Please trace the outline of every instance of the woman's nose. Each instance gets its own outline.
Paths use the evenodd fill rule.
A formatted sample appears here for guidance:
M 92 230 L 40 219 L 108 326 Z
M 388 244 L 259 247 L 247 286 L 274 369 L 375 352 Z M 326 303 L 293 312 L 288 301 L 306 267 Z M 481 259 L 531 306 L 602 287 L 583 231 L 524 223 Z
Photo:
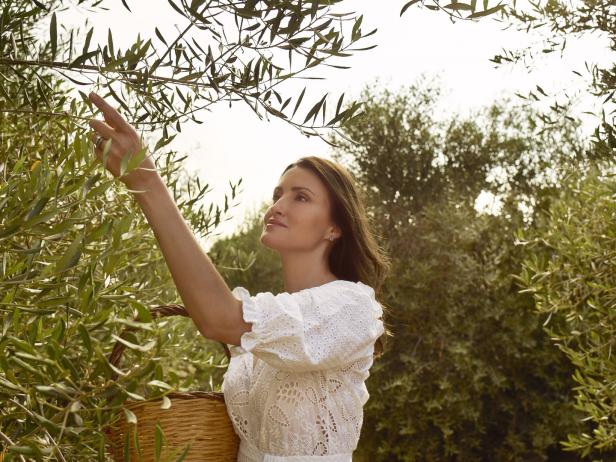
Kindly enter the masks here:
M 272 215 L 284 209 L 280 205 L 284 204 L 284 199 L 281 197 L 274 201 L 270 208 L 270 212 Z
M 284 207 L 281 207 L 281 201 L 280 199 L 270 207 L 269 211 L 266 215 L 266 221 L 270 219 L 275 217 L 278 218 L 282 216 L 284 216 Z

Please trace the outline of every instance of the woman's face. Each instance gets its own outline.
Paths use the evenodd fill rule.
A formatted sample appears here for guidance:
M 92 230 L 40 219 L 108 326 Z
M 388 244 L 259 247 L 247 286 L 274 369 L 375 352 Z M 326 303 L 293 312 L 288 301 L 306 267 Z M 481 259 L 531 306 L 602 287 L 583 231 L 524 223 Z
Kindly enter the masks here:
M 330 243 L 329 238 L 330 234 L 334 234 L 334 240 L 339 237 L 338 229 L 330 220 L 330 204 L 327 190 L 320 180 L 314 173 L 307 169 L 299 167 L 293 167 L 286 171 L 273 191 L 272 198 L 272 204 L 264 216 L 263 231 L 260 239 L 263 245 L 278 251 L 310 251 L 315 249 L 319 246 L 326 246 Z M 269 225 L 268 222 L 272 217 L 286 226 Z

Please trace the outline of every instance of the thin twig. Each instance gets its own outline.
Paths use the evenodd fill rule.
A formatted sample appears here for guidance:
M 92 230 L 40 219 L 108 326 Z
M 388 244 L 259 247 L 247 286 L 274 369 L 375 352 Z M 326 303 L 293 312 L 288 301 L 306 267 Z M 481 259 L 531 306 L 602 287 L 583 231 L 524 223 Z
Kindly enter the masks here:
M 59 456 L 62 461 L 62 462 L 66 462 L 66 460 L 63 455 L 58 446 L 53 438 L 49 433 L 46 428 L 45 428 L 40 424 L 38 424 L 45 432 L 50 439 L 57 451 L 58 456 Z M 21 408 L 31 417 L 35 420 L 36 420 L 35 416 L 33 415 L 32 411 L 31 411 L 20 403 L 11 398 L 10 401 L 12 402 Z
M 5 441 L 6 442 L 11 445 L 14 445 L 13 441 L 6 435 L 1 431 L 0 432 L 0 437 L 2 437 Z M 20 454 L 18 454 L 19 457 L 22 462 L 26 462 L 25 458 Z

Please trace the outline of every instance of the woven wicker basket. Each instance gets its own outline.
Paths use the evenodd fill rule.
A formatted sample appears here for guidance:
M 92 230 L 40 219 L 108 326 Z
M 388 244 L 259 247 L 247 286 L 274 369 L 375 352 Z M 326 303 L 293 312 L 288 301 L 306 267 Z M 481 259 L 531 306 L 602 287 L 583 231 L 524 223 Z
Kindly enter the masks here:
M 157 420 L 165 436 L 166 442 L 161 451 L 160 461 L 168 460 L 175 461 L 190 443 L 190 447 L 182 460 L 185 462 L 236 462 L 240 439 L 234 430 L 226 409 L 223 392 L 190 391 L 192 392 L 172 392 L 166 395 L 171 401 L 171 408 L 161 409 L 162 399 L 139 401 L 126 400 L 123 405 L 137 416 L 137 424 L 128 424 L 123 412 L 112 419 L 112 424 L 104 429 L 110 444 L 111 453 L 115 461 L 124 461 L 124 448 L 127 436 L 131 461 L 155 462 L 155 428 Z M 161 317 L 174 315 L 189 316 L 182 305 L 164 305 L 149 309 L 153 317 Z M 117 341 L 108 361 L 115 366 L 120 362 L 125 346 Z M 136 426 L 140 457 L 134 444 Z M 228 359 L 230 359 L 230 353 L 226 344 L 220 342 L 223 346 Z M 128 326 L 124 332 L 136 329 Z M 117 380 L 117 374 L 113 373 L 112 379 Z M 176 454 L 170 460 L 171 454 Z

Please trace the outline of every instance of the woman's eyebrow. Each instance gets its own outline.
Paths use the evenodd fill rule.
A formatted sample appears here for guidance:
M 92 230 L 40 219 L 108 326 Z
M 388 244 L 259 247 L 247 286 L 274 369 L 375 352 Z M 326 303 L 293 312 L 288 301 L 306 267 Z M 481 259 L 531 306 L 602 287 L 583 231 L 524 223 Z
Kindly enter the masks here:
M 307 187 L 299 186 L 294 186 L 290 188 L 292 191 L 301 190 L 303 189 L 308 191 L 312 194 L 316 196 L 316 194 L 308 188 Z M 280 186 L 278 186 L 274 188 L 274 193 L 278 191 L 284 189 Z

